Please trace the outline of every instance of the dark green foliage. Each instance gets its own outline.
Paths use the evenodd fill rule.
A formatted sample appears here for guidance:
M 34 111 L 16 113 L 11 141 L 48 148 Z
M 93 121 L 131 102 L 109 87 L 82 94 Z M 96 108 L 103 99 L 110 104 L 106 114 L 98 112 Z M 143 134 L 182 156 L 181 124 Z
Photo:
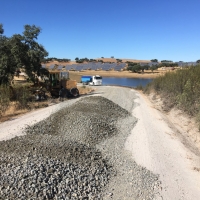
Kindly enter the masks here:
M 33 81 L 34 82 L 36 74 L 38 76 L 42 75 L 42 72 L 44 72 L 41 67 L 41 63 L 48 54 L 44 47 L 36 42 L 36 41 L 41 30 L 41 28 L 34 26 L 36 25 L 29 26 L 31 25 L 25 25 L 23 35 L 17 34 L 15 34 L 11 37 L 7 37 L 2 35 L 0 35 L 0 85 L 4 84 L 10 84 L 12 81 L 15 73 L 19 68 L 23 68 L 25 72 L 29 77 L 29 79 Z M 3 32 L 3 28 L 1 24 L 0 26 L 0 34 L 4 33 Z
M 120 59 L 116 59 L 117 61 L 117 63 L 121 63 L 123 61 Z
M 158 60 L 156 59 L 152 59 L 151 62 L 158 62 Z
M 171 107 L 175 106 L 183 110 L 190 115 L 198 117 L 199 121 L 200 121 L 200 66 L 190 67 L 186 69 L 179 70 L 173 73 L 169 72 L 162 76 L 156 78 L 150 83 L 146 86 L 145 91 L 145 92 L 149 92 L 152 90 L 156 91 L 157 93 L 161 95 L 165 102 L 166 103 Z
M 174 61 L 168 60 L 161 60 L 161 63 L 164 63 L 162 62 L 167 63 L 172 63 Z
M 141 66 L 139 65 L 136 65 L 132 66 L 132 72 L 133 72 L 137 73 L 141 71 Z
M 158 66 L 157 65 L 153 65 L 150 67 L 149 68 L 152 72 L 157 69 L 158 69 Z
M 141 66 L 142 73 L 143 72 L 145 71 L 143 70 L 147 70 L 151 67 L 148 65 L 145 65 Z
M 3 26 L 4 25 L 0 24 L 0 34 L 3 34 L 4 32 Z
M 96 62 L 96 60 L 94 59 L 90 59 L 89 62 Z M 99 59 L 98 62 L 100 62 Z
M 74 59 L 76 60 L 76 64 L 77 63 L 89 62 L 90 60 L 88 58 L 84 58 L 80 59 L 78 57 Z
M 17 109 L 22 109 L 29 108 L 29 103 L 33 100 L 31 95 L 30 88 L 27 86 L 18 86 L 12 87 L 3 85 L 1 86 L 0 87 L 0 117 L 2 116 L 9 107 L 11 102 L 16 102 L 16 104 L 15 104 Z
M 22 109 L 29 108 L 29 105 L 28 104 L 33 100 L 31 96 L 30 89 L 26 86 L 17 86 L 19 87 L 15 87 L 13 91 L 13 97 L 12 95 L 13 100 L 17 102 L 16 107 L 17 105 L 17 109 Z
M 8 108 L 10 103 L 10 88 L 6 86 L 2 87 L 0 87 L 0 118 L 4 112 L 5 114 L 5 112 Z
M 172 63 L 168 62 L 170 63 L 161 63 L 157 66 L 160 67 L 177 67 L 178 65 L 178 63 Z
M 64 62 L 70 62 L 71 60 L 66 58 L 62 58 L 48 57 L 50 58 L 45 58 L 43 62 L 46 63 L 53 61 Z
M 143 72 L 145 71 L 143 70 L 148 70 L 149 68 L 149 66 L 147 65 L 142 66 L 138 63 L 128 62 L 128 65 L 127 70 L 134 72 L 134 73 L 138 73 L 142 71 Z

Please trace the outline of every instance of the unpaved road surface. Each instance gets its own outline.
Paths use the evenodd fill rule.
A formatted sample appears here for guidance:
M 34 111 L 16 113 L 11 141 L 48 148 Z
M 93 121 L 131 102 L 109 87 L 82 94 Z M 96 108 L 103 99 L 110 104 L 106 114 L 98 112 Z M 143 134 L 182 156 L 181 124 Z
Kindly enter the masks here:
M 22 199 L 26 198 L 39 199 L 128 199 L 156 199 L 177 200 L 182 199 L 200 200 L 200 165 L 198 153 L 193 153 L 187 145 L 183 145 L 177 135 L 178 127 L 161 112 L 154 108 L 153 104 L 144 96 L 138 92 L 128 88 L 103 86 L 97 87 L 93 94 L 77 99 L 66 101 L 58 105 L 39 110 L 0 124 L 0 140 L 7 140 L 1 142 L 0 151 L 1 176 L 0 199 Z M 21 130 L 30 125 L 26 132 Z M 21 137 L 13 138 L 16 134 Z

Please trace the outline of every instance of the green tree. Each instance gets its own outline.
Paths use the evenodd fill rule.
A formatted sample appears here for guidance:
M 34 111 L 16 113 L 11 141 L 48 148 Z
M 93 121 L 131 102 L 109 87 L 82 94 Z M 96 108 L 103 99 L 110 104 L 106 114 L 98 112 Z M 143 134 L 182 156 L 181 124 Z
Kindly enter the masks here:
M 141 66 L 141 70 L 144 74 L 144 70 L 148 70 L 149 69 L 149 65 L 143 65 L 145 66 Z
M 168 60 L 161 60 L 161 63 L 172 63 L 174 61 Z
M 156 59 L 152 59 L 151 62 L 158 62 L 158 60 Z
M 200 60 L 195 61 L 198 63 L 200 63 Z
M 157 69 L 158 69 L 158 66 L 154 65 L 149 68 L 152 72 Z
M 129 70 L 135 73 L 139 73 L 142 69 L 140 65 L 136 64 L 137 65 L 129 65 L 127 69 L 128 70 Z
M 48 53 L 43 46 L 37 43 L 37 38 L 41 30 L 40 28 L 35 26 L 36 25 L 29 26 L 31 25 L 25 25 L 23 35 L 17 34 L 16 34 L 9 38 L 1 35 L 0 40 L 0 84 L 10 84 L 13 79 L 14 75 L 17 70 L 17 69 L 22 68 L 33 82 L 35 81 L 36 74 L 37 76 L 41 76 L 45 74 L 48 74 L 48 70 L 42 69 L 41 64 L 41 63 L 48 54 Z M 3 29 L 2 25 L 0 29 Z
M 14 55 L 11 53 L 12 47 L 12 45 L 10 41 L 7 37 L 1 35 L 0 38 L 0 85 L 9 83 L 13 79 L 16 68 L 17 68 Z
M 0 24 L 0 34 L 3 34 L 4 32 L 3 26 L 4 25 Z
M 34 25 L 30 26 L 31 25 L 25 25 L 24 27 L 25 29 L 23 33 L 23 38 L 24 42 L 21 43 L 25 44 L 27 56 L 25 60 L 24 60 L 23 56 L 20 56 L 20 58 L 25 62 L 21 63 L 24 64 L 24 67 L 27 74 L 31 79 L 33 82 L 36 74 L 37 74 L 37 76 L 43 75 L 42 74 L 43 71 L 41 67 L 41 62 L 45 60 L 43 59 L 48 56 L 48 53 L 43 46 L 37 43 L 36 41 L 40 32 L 41 32 L 41 28 Z

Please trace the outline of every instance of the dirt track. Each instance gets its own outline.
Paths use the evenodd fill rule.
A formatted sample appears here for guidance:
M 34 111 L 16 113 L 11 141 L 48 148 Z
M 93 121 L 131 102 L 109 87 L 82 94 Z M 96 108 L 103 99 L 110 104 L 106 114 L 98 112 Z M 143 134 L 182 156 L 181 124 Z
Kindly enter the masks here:
M 198 200 L 200 195 L 200 174 L 198 170 L 200 168 L 199 155 L 191 151 L 189 146 L 183 145 L 179 137 L 177 137 L 177 129 L 180 133 L 185 129 L 178 129 L 178 125 L 173 123 L 165 114 L 157 110 L 154 105 L 145 97 L 136 91 L 128 88 L 112 87 L 97 87 L 93 95 L 89 95 L 89 97 L 96 96 L 102 96 L 114 102 L 133 115 L 117 123 L 119 134 L 113 136 L 97 143 L 96 147 L 102 154 L 108 158 L 110 163 L 117 171 L 117 175 L 111 178 L 104 191 L 104 199 L 152 199 L 150 198 L 171 200 L 172 199 L 185 199 Z M 53 107 L 46 108 L 32 113 L 29 113 L 17 119 L 0 124 L 0 140 L 12 138 L 15 134 L 22 135 L 21 128 L 25 127 L 26 124 L 30 125 L 42 120 L 58 110 L 71 105 L 82 99 L 67 101 Z M 137 122 L 133 128 L 131 124 L 134 123 L 137 118 Z

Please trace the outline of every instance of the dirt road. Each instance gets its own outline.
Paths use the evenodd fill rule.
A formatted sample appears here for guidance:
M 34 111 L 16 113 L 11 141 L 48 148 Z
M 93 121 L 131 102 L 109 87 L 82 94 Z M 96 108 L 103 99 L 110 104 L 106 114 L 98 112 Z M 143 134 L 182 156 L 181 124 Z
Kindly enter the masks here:
M 97 145 L 97 149 L 101 151 L 103 155 L 109 154 L 108 157 L 118 169 L 118 175 L 110 181 L 105 192 L 107 195 L 102 199 L 150 199 L 154 194 L 154 199 L 175 200 L 198 200 L 200 196 L 200 161 L 198 153 L 193 153 L 187 145 L 183 145 L 180 139 L 177 135 L 178 130 L 180 135 L 184 129 L 179 129 L 177 122 L 174 125 L 173 121 L 162 112 L 156 109 L 153 103 L 146 97 L 137 91 L 128 88 L 103 86 L 101 87 L 96 87 L 94 94 L 88 96 L 102 96 L 112 101 L 132 114 L 132 118 L 126 118 L 130 121 L 121 121 L 121 133 L 106 140 L 101 142 Z M 0 124 L 0 140 L 9 139 L 16 135 L 22 135 L 21 131 L 27 124 L 31 125 L 47 117 L 56 111 L 79 101 L 79 99 L 64 102 L 51 108 L 49 107 L 33 113 L 29 113 L 17 119 L 6 122 Z M 134 120 L 137 119 L 137 122 L 134 127 L 130 126 L 132 130 L 130 130 L 129 125 Z
M 114 91 L 112 88 L 112 92 L 108 90 L 109 93 L 102 94 L 108 98 L 110 97 L 116 103 L 132 112 L 132 115 L 138 119 L 138 122 L 127 139 L 125 145 L 125 149 L 129 150 L 132 154 L 133 159 L 140 165 L 145 167 L 149 170 L 158 175 L 162 183 L 161 190 L 161 195 L 163 199 L 170 200 L 184 199 L 185 200 L 196 200 L 200 199 L 200 159 L 199 155 L 195 155 L 190 149 L 191 146 L 183 145 L 178 136 L 177 138 L 177 130 L 182 137 L 186 134 L 182 133 L 187 130 L 187 126 L 185 129 L 181 126 L 182 121 L 177 119 L 175 124 L 172 118 L 166 117 L 166 114 L 156 109 L 154 104 L 145 96 L 138 92 L 133 90 L 127 91 L 122 92 L 120 88 L 120 96 L 113 95 Z M 130 98 L 131 96 L 130 91 L 135 94 L 135 98 Z
M 137 98 L 134 100 L 137 105 L 132 112 L 133 115 L 138 118 L 138 122 L 132 131 L 126 142 L 126 148 L 132 152 L 133 157 L 137 163 L 145 167 L 155 173 L 160 175 L 159 176 L 162 183 L 162 193 L 163 199 L 187 199 L 196 200 L 200 198 L 200 172 L 193 170 L 199 168 L 199 157 L 194 154 L 186 147 L 182 144 L 176 134 L 177 130 L 171 127 L 169 121 L 164 114 L 154 108 L 154 106 L 144 96 L 137 92 Z

